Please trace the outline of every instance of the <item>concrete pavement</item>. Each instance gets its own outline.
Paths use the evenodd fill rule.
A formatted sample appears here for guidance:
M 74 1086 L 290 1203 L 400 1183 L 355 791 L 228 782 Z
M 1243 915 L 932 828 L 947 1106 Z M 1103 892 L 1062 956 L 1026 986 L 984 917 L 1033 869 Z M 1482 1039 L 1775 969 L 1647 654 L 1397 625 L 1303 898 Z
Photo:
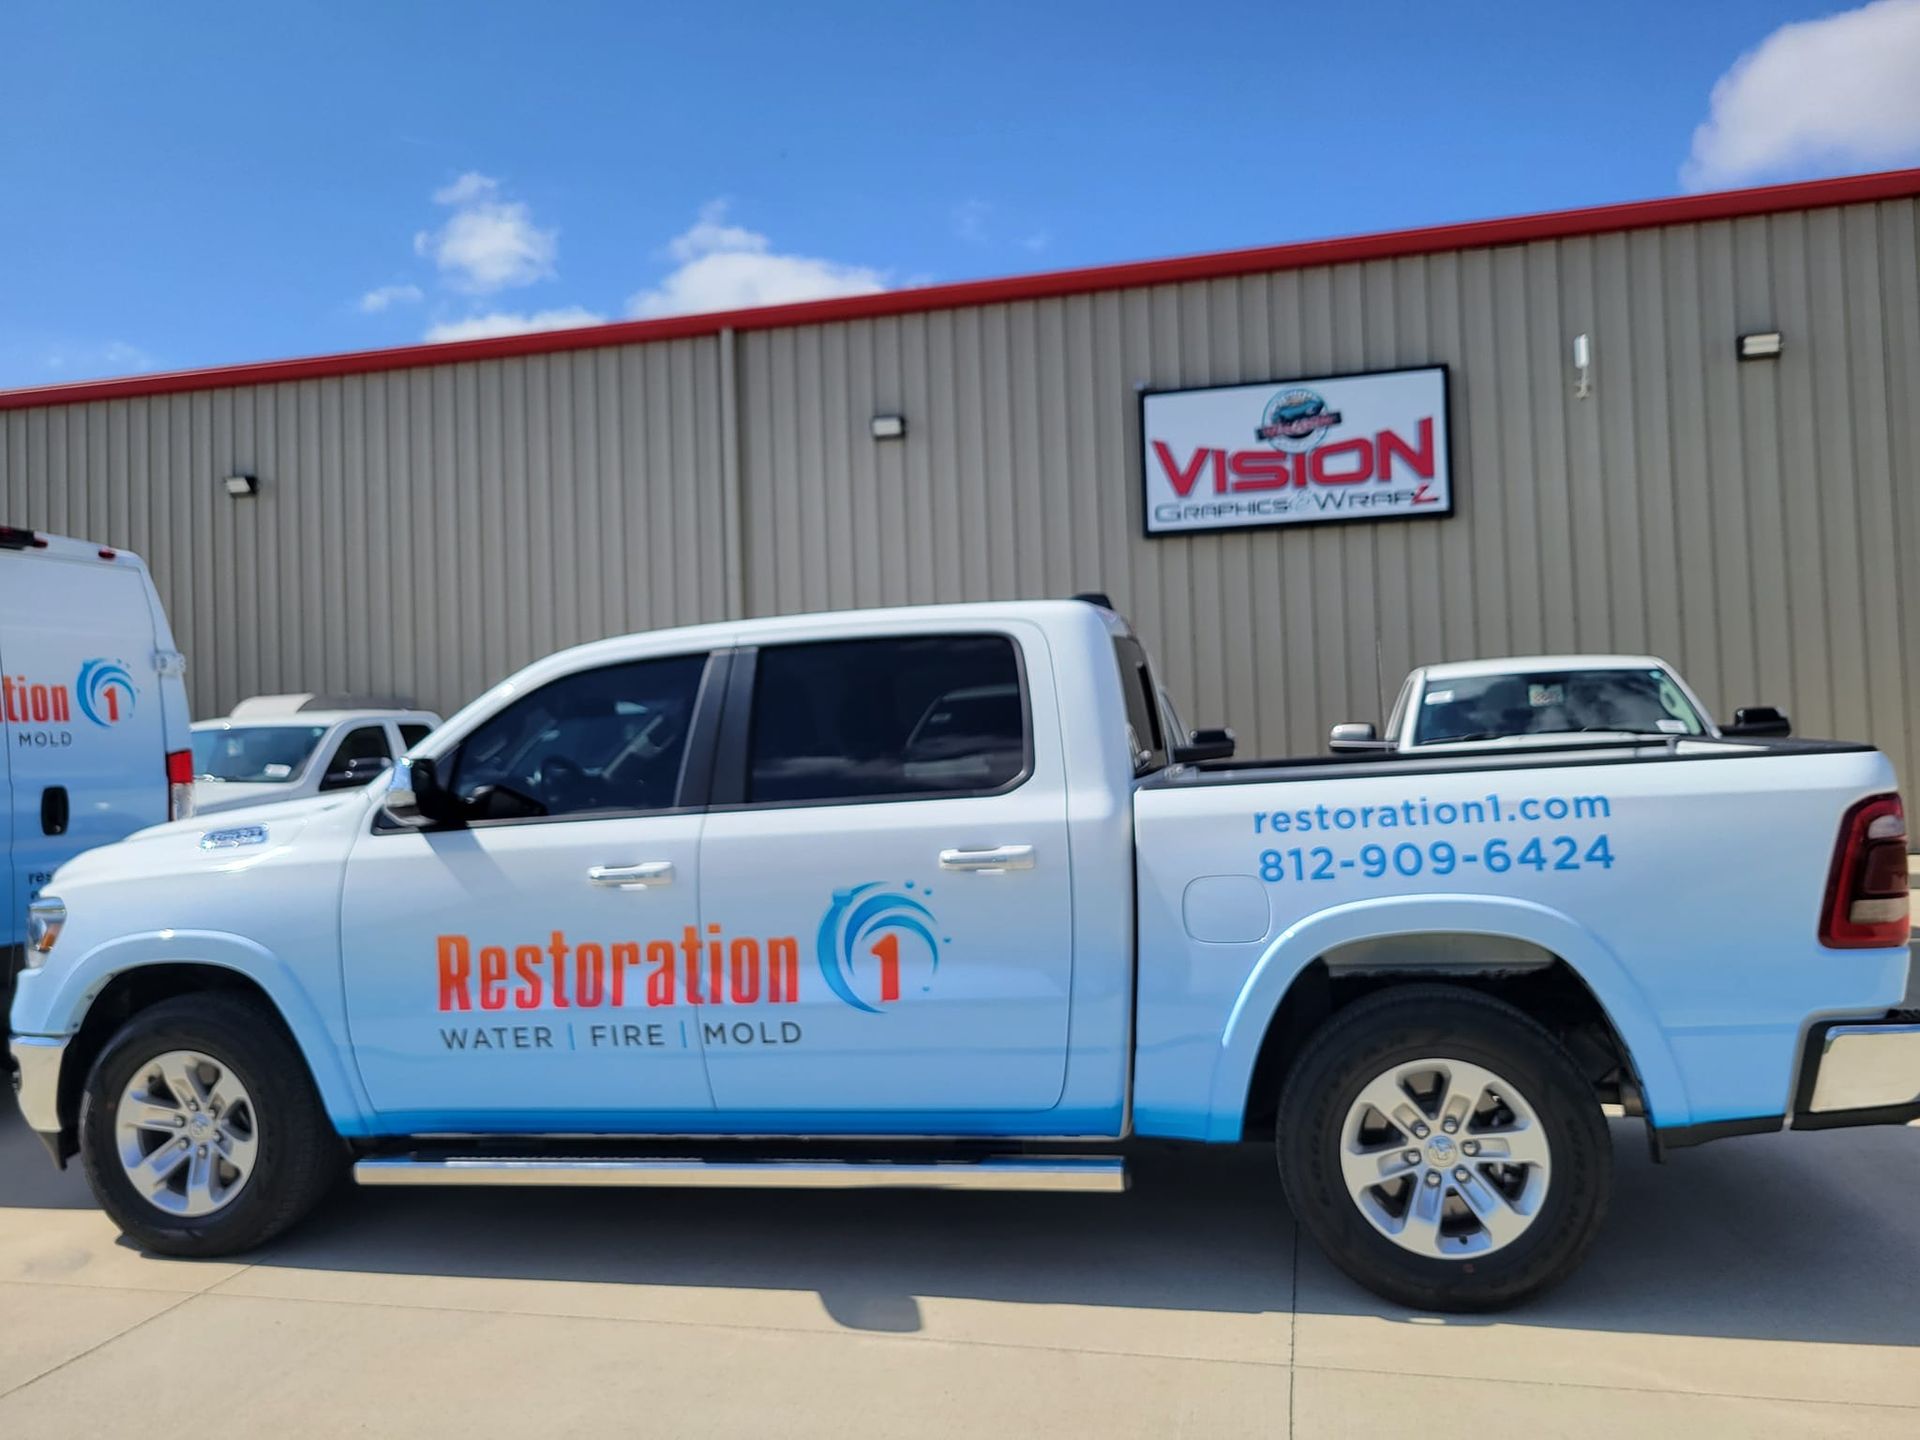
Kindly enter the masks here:
M 1128 1197 L 712 1193 L 344 1191 L 313 1223 L 243 1264 L 148 1259 L 118 1241 L 74 1172 L 57 1176 L 9 1108 L 0 1123 L 0 1436 L 195 1436 L 236 1426 L 260 1435 L 665 1436 L 1374 1435 L 1471 1423 L 1471 1429 L 1534 1436 L 1674 1434 L 1915 1435 L 1920 1424 L 1920 1128 L 1725 1141 L 1653 1167 L 1638 1126 L 1617 1122 L 1618 1186 L 1605 1237 L 1579 1276 L 1540 1304 L 1507 1317 L 1461 1318 L 1408 1314 L 1357 1290 L 1293 1233 L 1263 1148 L 1207 1153 L 1143 1150 Z

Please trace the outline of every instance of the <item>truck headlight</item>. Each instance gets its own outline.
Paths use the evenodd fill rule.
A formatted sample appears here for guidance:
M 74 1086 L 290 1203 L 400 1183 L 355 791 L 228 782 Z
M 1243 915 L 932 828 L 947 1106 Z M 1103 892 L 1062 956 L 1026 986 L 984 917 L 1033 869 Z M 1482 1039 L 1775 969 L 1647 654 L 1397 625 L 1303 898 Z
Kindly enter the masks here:
M 63 902 L 54 897 L 43 896 L 30 902 L 28 917 L 28 941 L 26 963 L 30 969 L 43 964 L 46 956 L 53 948 L 64 925 L 67 913 Z

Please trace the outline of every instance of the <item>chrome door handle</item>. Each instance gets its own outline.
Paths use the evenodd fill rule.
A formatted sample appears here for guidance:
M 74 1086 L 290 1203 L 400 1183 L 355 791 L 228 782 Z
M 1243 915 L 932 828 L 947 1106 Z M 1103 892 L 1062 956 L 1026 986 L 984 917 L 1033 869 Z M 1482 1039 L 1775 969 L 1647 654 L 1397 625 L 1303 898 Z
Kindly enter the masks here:
M 671 883 L 674 875 L 674 864 L 669 861 L 654 861 L 628 865 L 616 866 L 594 865 L 587 870 L 587 878 L 592 884 L 625 889 L 658 887 Z
M 946 870 L 994 872 L 1031 869 L 1034 865 L 1034 847 L 1028 844 L 1013 844 L 981 849 L 946 849 L 940 852 L 939 861 L 941 868 Z

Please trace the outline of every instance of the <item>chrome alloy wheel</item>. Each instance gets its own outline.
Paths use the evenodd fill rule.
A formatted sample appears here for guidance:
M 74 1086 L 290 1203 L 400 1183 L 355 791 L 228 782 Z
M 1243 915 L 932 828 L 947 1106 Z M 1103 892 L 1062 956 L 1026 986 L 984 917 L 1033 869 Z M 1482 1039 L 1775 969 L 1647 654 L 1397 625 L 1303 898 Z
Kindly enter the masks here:
M 1405 1250 L 1433 1259 L 1474 1258 L 1505 1247 L 1525 1232 L 1540 1212 L 1549 1187 L 1551 1155 L 1546 1133 L 1532 1106 L 1515 1086 L 1489 1069 L 1454 1059 L 1428 1058 L 1398 1064 L 1363 1087 L 1349 1109 L 1340 1133 L 1340 1161 L 1345 1184 L 1356 1205 L 1375 1229 Z
M 251 1096 L 229 1068 L 200 1052 L 177 1050 L 160 1054 L 136 1072 L 122 1093 L 115 1111 L 117 1149 L 124 1172 L 137 1193 L 158 1209 L 181 1218 L 201 1217 L 221 1211 L 242 1191 L 258 1156 L 259 1131 Z

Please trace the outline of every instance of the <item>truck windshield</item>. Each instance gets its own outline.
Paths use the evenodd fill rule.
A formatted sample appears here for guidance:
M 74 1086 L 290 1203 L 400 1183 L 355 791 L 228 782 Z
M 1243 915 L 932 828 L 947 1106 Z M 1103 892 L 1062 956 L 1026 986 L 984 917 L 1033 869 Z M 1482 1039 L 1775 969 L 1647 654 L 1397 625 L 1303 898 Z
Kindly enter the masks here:
M 1415 728 L 1415 745 L 1518 736 L 1596 732 L 1698 736 L 1706 731 L 1705 721 L 1668 674 L 1660 669 L 1618 669 L 1496 674 L 1429 681 Z
M 191 739 L 196 779 L 244 783 L 289 783 L 300 772 L 326 732 L 326 726 L 248 726 L 196 731 Z

